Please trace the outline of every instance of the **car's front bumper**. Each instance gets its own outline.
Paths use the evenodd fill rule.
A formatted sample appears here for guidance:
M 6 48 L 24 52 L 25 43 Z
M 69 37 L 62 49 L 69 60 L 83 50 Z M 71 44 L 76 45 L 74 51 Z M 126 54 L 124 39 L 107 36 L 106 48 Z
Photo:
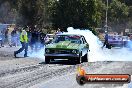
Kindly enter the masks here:
M 111 46 L 116 47 L 123 47 L 123 43 L 109 43 Z
M 65 59 L 78 58 L 79 56 L 79 54 L 45 54 L 45 57 L 52 59 Z

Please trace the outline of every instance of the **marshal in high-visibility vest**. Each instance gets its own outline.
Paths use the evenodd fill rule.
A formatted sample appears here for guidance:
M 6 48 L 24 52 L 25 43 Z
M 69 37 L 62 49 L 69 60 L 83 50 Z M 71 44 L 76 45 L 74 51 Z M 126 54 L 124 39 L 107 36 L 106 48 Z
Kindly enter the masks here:
M 22 45 L 22 46 L 19 50 L 15 51 L 14 50 L 14 55 L 16 58 L 16 54 L 17 54 L 23 51 L 24 49 L 25 52 L 24 57 L 29 57 L 27 56 L 28 44 L 28 36 L 26 31 L 24 30 L 23 29 L 20 35 L 20 41 Z
M 27 44 L 28 40 L 27 32 L 24 30 L 23 29 L 20 35 L 20 41 L 22 42 L 26 42 Z

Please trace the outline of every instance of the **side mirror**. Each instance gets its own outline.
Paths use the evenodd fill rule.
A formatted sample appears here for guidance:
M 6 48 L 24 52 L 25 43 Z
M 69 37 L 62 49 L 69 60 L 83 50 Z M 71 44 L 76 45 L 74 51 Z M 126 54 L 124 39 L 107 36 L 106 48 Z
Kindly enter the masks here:
M 86 47 L 89 48 L 89 44 L 87 43 L 86 42 Z
M 86 48 L 88 48 L 88 52 L 90 52 L 89 45 L 90 44 L 86 43 Z

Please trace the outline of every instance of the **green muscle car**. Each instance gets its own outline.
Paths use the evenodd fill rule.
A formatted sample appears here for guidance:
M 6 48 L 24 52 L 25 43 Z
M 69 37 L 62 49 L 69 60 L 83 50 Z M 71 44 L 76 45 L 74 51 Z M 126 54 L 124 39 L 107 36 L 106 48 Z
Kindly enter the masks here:
M 48 64 L 51 60 L 60 59 L 66 59 L 73 63 L 79 64 L 83 62 L 88 62 L 88 55 L 89 49 L 89 45 L 86 41 L 84 36 L 80 35 L 72 34 L 59 34 L 55 36 L 53 40 L 50 44 L 46 45 L 45 50 L 45 63 Z

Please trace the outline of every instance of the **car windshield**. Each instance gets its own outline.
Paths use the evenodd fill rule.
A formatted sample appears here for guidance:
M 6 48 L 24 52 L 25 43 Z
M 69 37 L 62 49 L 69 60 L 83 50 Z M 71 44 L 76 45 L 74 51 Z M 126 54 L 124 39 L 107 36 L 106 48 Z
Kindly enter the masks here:
M 80 40 L 81 37 L 77 35 L 59 35 L 55 36 L 55 37 L 53 41 L 53 43 L 57 43 L 61 41 L 70 41 L 72 43 L 81 44 L 81 38 Z

